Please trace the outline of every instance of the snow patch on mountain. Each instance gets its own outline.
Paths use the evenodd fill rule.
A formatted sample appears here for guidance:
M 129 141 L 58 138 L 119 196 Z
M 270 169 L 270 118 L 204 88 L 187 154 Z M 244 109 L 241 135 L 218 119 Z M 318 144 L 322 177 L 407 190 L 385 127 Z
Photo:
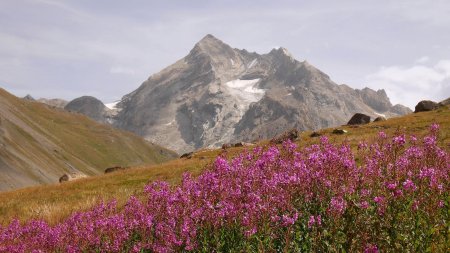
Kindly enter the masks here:
M 226 83 L 226 85 L 229 89 L 230 93 L 246 104 L 247 103 L 257 102 L 264 96 L 265 92 L 265 90 L 257 88 L 257 84 L 258 84 L 260 80 L 259 78 L 257 79 L 245 80 L 241 80 L 239 79 L 230 81 Z
M 110 103 L 106 103 L 105 105 L 107 108 L 113 110 L 118 108 L 116 108 L 117 104 L 121 101 L 117 101 Z
M 235 105 L 239 111 L 239 117 L 242 117 L 249 107 L 251 103 L 257 102 L 262 99 L 266 91 L 257 87 L 257 86 L 260 81 L 259 77 L 258 79 L 244 80 L 239 79 L 230 81 L 225 84 L 228 89 L 229 93 L 235 98 L 236 103 Z
M 254 59 L 248 66 L 248 68 L 252 68 L 257 62 L 257 59 Z

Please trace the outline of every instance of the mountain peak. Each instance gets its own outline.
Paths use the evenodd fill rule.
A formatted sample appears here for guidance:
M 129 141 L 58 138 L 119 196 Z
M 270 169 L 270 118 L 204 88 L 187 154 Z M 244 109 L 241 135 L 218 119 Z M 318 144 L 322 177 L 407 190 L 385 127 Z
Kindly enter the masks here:
M 209 47 L 216 47 L 229 46 L 222 41 L 214 36 L 210 34 L 208 34 L 202 38 L 197 44 L 196 42 L 196 46 L 199 46 L 204 48 Z
M 216 40 L 220 40 L 218 39 L 214 36 L 212 34 L 209 34 L 205 35 L 200 41 Z
M 212 35 L 211 34 L 207 34 L 206 36 L 202 38 L 199 42 L 197 42 L 192 50 L 191 49 L 190 55 L 195 57 L 199 55 L 206 55 L 210 57 L 216 58 L 220 55 L 233 55 L 233 49 L 228 45 L 223 42 Z

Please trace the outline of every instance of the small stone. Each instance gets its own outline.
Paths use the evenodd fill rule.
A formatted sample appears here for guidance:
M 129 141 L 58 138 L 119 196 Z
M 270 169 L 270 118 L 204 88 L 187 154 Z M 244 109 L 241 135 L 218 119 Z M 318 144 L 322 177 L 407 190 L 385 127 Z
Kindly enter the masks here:
M 314 132 L 309 136 L 312 137 L 319 137 L 322 135 L 317 132 Z
M 193 152 L 188 152 L 190 153 L 185 153 L 179 157 L 182 158 L 191 159 L 193 154 Z
M 349 131 L 342 129 L 334 129 L 332 133 L 335 134 L 339 134 L 340 135 L 345 134 Z

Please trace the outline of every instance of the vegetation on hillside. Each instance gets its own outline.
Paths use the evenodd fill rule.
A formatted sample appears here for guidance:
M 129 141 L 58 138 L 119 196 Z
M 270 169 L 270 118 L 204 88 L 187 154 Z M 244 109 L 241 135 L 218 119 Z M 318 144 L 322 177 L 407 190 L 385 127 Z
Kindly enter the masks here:
M 0 172 L 0 190 L 14 189 L 20 187 L 57 182 L 59 177 L 64 174 L 75 170 L 89 176 L 102 174 L 106 168 L 114 166 L 135 166 L 145 164 L 158 164 L 172 159 L 178 156 L 173 152 L 148 142 L 134 134 L 116 129 L 110 126 L 100 124 L 80 114 L 72 113 L 37 102 L 20 99 L 0 89 L 0 150 L 0 160 L 2 168 Z
M 438 124 L 432 124 L 428 134 L 422 138 L 409 134 L 398 133 L 392 137 L 380 130 L 376 142 L 361 140 L 354 151 L 347 142 L 338 145 L 332 144 L 327 137 L 321 137 L 319 143 L 301 148 L 289 141 L 278 146 L 258 147 L 240 153 L 232 161 L 220 156 L 196 178 L 184 173 L 180 186 L 170 186 L 165 180 L 146 184 L 143 194 L 130 197 L 123 208 L 118 207 L 115 201 L 98 205 L 90 210 L 76 213 L 54 225 L 38 220 L 33 220 L 21 225 L 18 220 L 12 221 L 8 226 L 0 227 L 0 251 L 11 252 L 22 252 L 30 250 L 73 252 L 179 252 L 183 251 L 206 252 L 257 252 L 261 251 L 280 252 L 373 252 L 386 251 L 419 252 L 444 252 L 449 245 L 450 203 L 450 152 L 438 146 Z
M 0 224 L 7 225 L 14 217 L 23 221 L 34 219 L 43 219 L 53 224 L 61 221 L 75 211 L 80 210 L 86 210 L 92 207 L 101 200 L 106 201 L 116 199 L 119 206 L 123 205 L 132 194 L 141 194 L 144 186 L 149 182 L 156 180 L 165 180 L 172 184 L 180 183 L 183 172 L 190 172 L 194 175 L 198 175 L 206 165 L 212 163 L 216 156 L 220 154 L 229 158 L 233 157 L 246 148 L 232 148 L 225 151 L 217 150 L 202 150 L 195 153 L 192 159 L 180 159 L 168 162 L 161 165 L 142 166 L 119 172 L 106 175 L 96 176 L 68 183 L 35 187 L 0 193 Z M 333 129 L 324 129 L 318 132 L 328 137 L 331 143 L 341 143 L 345 140 L 355 151 L 359 142 L 363 140 L 376 141 L 378 131 L 383 131 L 390 136 L 396 133 L 413 134 L 417 136 L 424 136 L 428 130 L 428 126 L 435 122 L 442 126 L 438 140 L 438 145 L 446 149 L 450 149 L 450 110 L 444 107 L 436 111 L 411 114 L 403 117 L 393 118 L 383 122 L 378 122 L 356 127 L 343 126 L 350 132 L 344 135 L 336 135 L 332 134 Z M 309 138 L 310 132 L 303 132 L 297 144 L 301 147 L 319 143 L 319 138 Z M 269 143 L 264 141 L 259 144 L 264 147 Z

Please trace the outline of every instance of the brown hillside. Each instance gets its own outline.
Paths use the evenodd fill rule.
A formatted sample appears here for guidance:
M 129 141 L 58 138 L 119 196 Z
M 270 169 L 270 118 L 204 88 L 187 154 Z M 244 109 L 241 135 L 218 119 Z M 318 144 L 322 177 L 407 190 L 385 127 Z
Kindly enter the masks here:
M 128 132 L 117 130 L 109 126 L 100 124 L 80 114 L 70 113 L 61 109 L 53 108 L 41 103 L 17 98 L 0 88 L 0 191 L 9 190 L 29 186 L 53 183 L 58 182 L 59 177 L 66 173 L 75 173 L 90 176 L 102 174 L 105 168 L 113 166 L 134 166 L 144 164 L 155 164 L 163 162 L 175 157 L 176 153 L 150 143 L 135 135 Z

